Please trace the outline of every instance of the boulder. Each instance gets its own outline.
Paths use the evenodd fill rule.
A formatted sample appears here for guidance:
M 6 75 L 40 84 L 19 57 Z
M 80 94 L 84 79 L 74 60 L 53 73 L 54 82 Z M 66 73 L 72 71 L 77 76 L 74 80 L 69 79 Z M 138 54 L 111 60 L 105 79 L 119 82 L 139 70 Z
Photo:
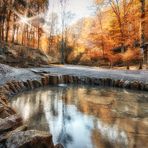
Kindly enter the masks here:
M 12 115 L 8 117 L 3 119 L 0 119 L 0 134 L 4 133 L 5 132 L 10 131 L 16 128 L 21 125 L 22 125 L 22 118 L 20 116 L 16 115 Z
M 12 135 L 8 138 L 6 142 L 6 146 L 9 148 L 29 148 L 27 147 L 32 148 L 54 148 L 53 142 L 52 139 L 52 135 L 49 134 L 49 133 L 41 131 L 33 130 L 27 130 L 29 131 L 24 131 L 18 132 Z
M 11 107 L 7 106 L 0 105 L 1 106 L 0 109 L 0 118 L 4 119 L 5 118 L 11 115 L 17 114 L 15 112 Z
M 24 126 L 21 126 L 17 128 L 14 130 L 7 132 L 4 133 L 0 135 L 0 143 L 4 143 L 10 136 L 17 133 L 18 132 L 22 131 L 26 131 L 27 130 L 27 126 L 26 125 L 22 125 Z

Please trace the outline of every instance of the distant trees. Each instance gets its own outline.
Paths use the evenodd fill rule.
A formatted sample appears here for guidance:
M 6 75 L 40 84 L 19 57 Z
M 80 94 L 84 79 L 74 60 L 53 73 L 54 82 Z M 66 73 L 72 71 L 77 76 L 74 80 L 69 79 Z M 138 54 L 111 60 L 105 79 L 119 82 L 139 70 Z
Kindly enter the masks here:
M 141 2 L 138 0 L 94 0 L 95 4 L 96 16 L 91 18 L 85 18 L 85 21 L 83 22 L 83 26 L 81 29 L 80 34 L 77 40 L 75 40 L 75 35 L 73 36 L 73 40 L 75 41 L 75 45 L 78 45 L 76 49 L 72 52 L 74 57 L 76 56 L 76 50 L 80 52 L 77 55 L 78 57 L 81 53 L 85 56 L 82 56 L 83 58 L 87 56 L 87 62 L 92 63 L 96 60 L 96 64 L 101 65 L 101 58 L 104 57 L 106 64 L 110 62 L 110 65 L 119 64 L 121 65 L 129 63 L 141 61 L 140 44 L 140 23 L 141 19 L 140 12 L 141 7 L 140 9 Z M 81 23 L 76 23 L 73 27 L 73 28 L 77 28 L 80 24 Z M 76 31 L 73 29 L 73 33 L 72 31 L 71 34 L 75 34 Z M 136 57 L 137 61 L 133 59 Z M 84 48 L 83 50 L 81 49 Z
M 72 61 L 83 61 L 84 64 L 86 60 L 99 65 L 99 64 L 105 62 L 111 65 L 118 64 L 128 63 L 134 61 L 133 56 L 138 60 L 140 60 L 140 42 L 141 40 L 141 45 L 145 42 L 146 38 L 145 36 L 146 32 L 145 30 L 146 22 L 145 0 L 94 0 L 95 10 L 95 16 L 91 17 L 84 18 L 80 20 L 73 25 L 69 26 L 73 14 L 66 9 L 69 4 L 69 0 L 59 0 L 60 14 L 54 13 L 54 6 L 55 2 L 48 4 L 49 0 L 0 0 L 0 42 L 7 42 L 16 43 L 36 48 L 40 48 L 46 46 L 47 50 L 46 54 L 51 54 L 53 57 L 57 52 L 61 57 L 61 63 L 64 64 L 67 60 L 75 59 Z M 46 10 L 46 12 L 43 16 L 43 14 Z M 45 43 L 45 37 L 47 42 Z

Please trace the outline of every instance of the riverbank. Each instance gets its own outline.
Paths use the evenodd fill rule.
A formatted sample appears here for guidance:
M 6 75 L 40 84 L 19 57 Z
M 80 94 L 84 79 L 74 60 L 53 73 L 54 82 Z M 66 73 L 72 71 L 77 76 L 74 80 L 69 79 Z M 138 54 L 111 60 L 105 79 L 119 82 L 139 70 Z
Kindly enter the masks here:
M 14 68 L 6 65 L 0 64 L 0 121 L 1 119 L 0 126 L 0 146 L 6 147 L 10 147 L 10 145 L 16 146 L 25 146 L 29 143 L 30 147 L 32 142 L 36 144 L 32 146 L 38 145 L 40 140 L 44 142 L 42 146 L 49 147 L 46 145 L 51 145 L 51 147 L 54 147 L 52 140 L 52 136 L 45 132 L 35 131 L 28 131 L 26 126 L 24 126 L 21 118 L 9 105 L 9 99 L 13 96 L 21 92 L 34 89 L 40 87 L 46 86 L 50 84 L 67 83 L 84 84 L 104 86 L 118 87 L 139 90 L 148 91 L 148 70 L 132 70 L 134 71 L 126 70 L 114 70 L 102 69 L 94 67 L 80 66 L 64 65 L 53 65 L 49 67 L 35 68 Z M 21 137 L 22 141 L 19 140 Z M 27 136 L 30 135 L 32 136 Z

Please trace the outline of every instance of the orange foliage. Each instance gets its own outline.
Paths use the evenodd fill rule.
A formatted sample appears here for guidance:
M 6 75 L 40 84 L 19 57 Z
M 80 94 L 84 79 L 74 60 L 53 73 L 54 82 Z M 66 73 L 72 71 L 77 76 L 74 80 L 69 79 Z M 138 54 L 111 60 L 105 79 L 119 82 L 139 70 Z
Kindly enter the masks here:
M 136 60 L 140 60 L 142 58 L 140 50 L 136 48 L 128 48 L 128 50 L 121 56 L 123 56 L 123 60 L 128 62 L 132 61 L 136 59 Z

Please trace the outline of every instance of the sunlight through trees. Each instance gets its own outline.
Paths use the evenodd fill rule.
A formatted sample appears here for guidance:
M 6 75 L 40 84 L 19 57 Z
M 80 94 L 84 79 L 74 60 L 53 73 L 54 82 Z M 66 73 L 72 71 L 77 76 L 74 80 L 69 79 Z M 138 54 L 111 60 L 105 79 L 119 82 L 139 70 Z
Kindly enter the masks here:
M 87 65 L 104 66 L 102 65 L 111 66 L 117 65 L 123 66 L 128 64 L 126 63 L 137 64 L 142 63 L 144 57 L 144 63 L 147 63 L 148 34 L 147 30 L 148 24 L 148 7 L 147 1 L 143 0 L 92 0 L 91 3 L 93 5 L 86 9 L 91 10 L 92 14 L 77 19 L 78 15 L 71 4 L 75 4 L 70 0 L 58 0 L 54 1 L 50 0 L 0 0 L 0 43 L 8 42 L 25 46 L 39 49 L 45 53 L 45 54 L 59 59 L 59 63 L 82 64 Z M 85 2 L 90 5 L 88 1 Z

